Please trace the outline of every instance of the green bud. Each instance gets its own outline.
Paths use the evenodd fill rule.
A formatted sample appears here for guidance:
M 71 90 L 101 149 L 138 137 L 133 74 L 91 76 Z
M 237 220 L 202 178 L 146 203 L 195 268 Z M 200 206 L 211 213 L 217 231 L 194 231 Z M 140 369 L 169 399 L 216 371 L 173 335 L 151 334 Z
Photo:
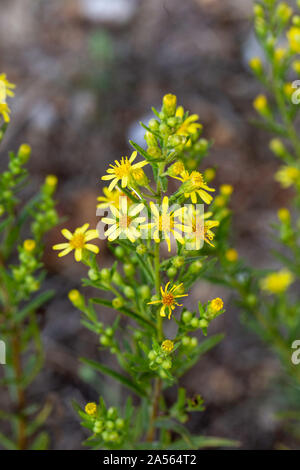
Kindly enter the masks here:
M 120 430 L 124 428 L 125 424 L 125 423 L 124 419 L 120 418 L 119 417 L 116 421 L 116 428 Z
M 134 268 L 133 264 L 129 263 L 126 263 L 123 265 L 123 269 L 126 276 L 129 277 L 133 276 L 135 273 L 135 266 Z
M 155 119 L 154 118 L 149 121 L 148 126 L 152 131 L 157 131 L 159 127 L 159 122 Z
M 171 369 L 172 365 L 172 362 L 169 360 L 164 360 L 161 365 L 163 369 Z
M 114 422 L 109 420 L 109 421 L 106 422 L 106 428 L 109 430 L 113 430 L 115 426 Z
M 197 318 L 193 318 L 190 323 L 191 327 L 196 329 L 197 328 L 199 327 L 199 322 L 201 321 Z
M 167 271 L 167 275 L 169 278 L 173 278 L 175 277 L 177 273 L 177 269 L 174 267 L 170 267 Z
M 190 342 L 190 338 L 188 336 L 184 336 L 182 339 L 182 342 L 183 346 L 187 346 L 185 347 L 189 346 Z
M 101 435 L 102 438 L 104 442 L 108 442 L 110 439 L 110 433 L 106 431 L 104 431 Z
M 141 285 L 138 290 L 140 295 L 143 301 L 144 300 L 149 299 L 151 295 L 151 291 L 149 286 L 147 285 Z
M 160 132 L 163 136 L 170 135 L 171 131 L 171 129 L 163 122 L 161 123 L 159 128 Z
M 202 264 L 199 260 L 194 262 L 190 265 L 189 271 L 193 274 L 198 274 L 201 270 L 203 265 Z
M 116 432 L 112 432 L 110 433 L 109 434 L 109 440 L 110 442 L 114 442 L 118 441 L 119 437 L 118 433 Z
M 183 266 L 185 261 L 185 258 L 181 256 L 176 256 L 178 257 L 173 258 L 172 263 L 175 268 L 179 268 Z
M 191 322 L 192 318 L 192 313 L 190 311 L 187 311 L 183 312 L 182 316 L 182 320 L 185 324 L 189 324 Z
M 102 280 L 107 282 L 110 281 L 110 269 L 106 268 L 103 268 L 100 272 L 100 276 Z
M 122 277 L 118 271 L 115 271 L 112 276 L 112 282 L 117 285 L 121 285 L 123 282 L 123 281 Z
M 161 157 L 162 153 L 159 147 L 149 147 L 147 148 L 147 152 L 152 158 L 156 159 L 159 159 Z
M 137 246 L 136 250 L 137 254 L 142 255 L 144 255 L 145 254 L 147 250 L 145 246 L 146 245 L 141 244 Z
M 112 337 L 114 335 L 114 331 L 113 328 L 109 327 L 105 330 L 105 334 L 110 337 Z
M 148 354 L 148 358 L 150 361 L 154 361 L 156 359 L 157 355 L 157 353 L 153 350 L 151 350 Z
M 198 342 L 197 338 L 196 337 L 192 337 L 190 342 L 190 346 L 194 348 L 197 346 Z
M 127 298 L 132 299 L 135 297 L 135 292 L 133 288 L 129 286 L 125 286 L 124 290 L 124 294 Z
M 169 118 L 168 118 L 167 122 L 168 126 L 173 127 L 175 127 L 177 125 L 177 121 L 176 117 L 171 117 Z
M 110 407 L 107 411 L 107 417 L 110 419 L 115 419 L 117 417 L 118 413 L 117 408 L 115 407 Z
M 98 274 L 96 270 L 92 269 L 91 269 L 88 271 L 88 275 L 89 277 L 92 281 L 96 281 L 98 278 Z
M 157 144 L 157 140 L 154 134 L 148 131 L 147 130 L 144 137 L 146 141 L 148 146 L 151 147 L 157 147 L 158 143 Z
M 205 154 L 207 151 L 209 147 L 209 143 L 206 139 L 202 138 L 198 140 L 198 141 L 195 145 L 195 149 L 198 153 Z
M 177 98 L 175 95 L 171 94 L 166 94 L 163 98 L 162 112 L 167 116 L 170 117 L 175 115 L 176 108 L 177 104 Z
M 112 304 L 114 308 L 118 310 L 119 309 L 122 307 L 123 307 L 124 303 L 123 299 L 119 297 L 117 297 L 113 299 Z
M 119 246 L 115 249 L 114 253 L 117 258 L 122 259 L 124 257 L 125 253 L 124 249 L 120 246 Z
M 199 322 L 199 328 L 207 328 L 209 324 L 207 320 L 205 319 L 201 319 Z
M 159 364 L 161 364 L 163 361 L 162 357 L 158 356 L 156 359 L 156 363 Z
M 109 346 L 111 342 L 111 341 L 109 337 L 105 335 L 101 335 L 100 338 L 100 343 L 104 346 Z

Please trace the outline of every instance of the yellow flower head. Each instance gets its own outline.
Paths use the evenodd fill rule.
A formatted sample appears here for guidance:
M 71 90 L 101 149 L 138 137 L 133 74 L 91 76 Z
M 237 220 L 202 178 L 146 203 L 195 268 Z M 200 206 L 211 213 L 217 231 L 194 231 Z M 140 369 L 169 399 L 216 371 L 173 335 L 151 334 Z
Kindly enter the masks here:
M 298 74 L 300 74 L 300 60 L 296 60 L 292 63 L 292 67 L 294 71 Z
M 120 180 L 122 188 L 127 187 L 130 182 L 130 178 L 134 169 L 141 168 L 149 163 L 146 161 L 142 161 L 136 164 L 132 164 L 135 159 L 137 155 L 137 151 L 134 151 L 129 159 L 126 157 L 122 157 L 120 161 L 115 160 L 115 165 L 111 164 L 107 171 L 108 175 L 104 175 L 101 180 L 112 180 L 108 188 L 110 192 L 116 185 Z
M 230 262 L 236 262 L 238 259 L 238 253 L 235 249 L 231 248 L 232 249 L 228 249 L 225 254 L 226 259 Z
M 14 96 L 14 92 L 12 91 L 15 87 L 15 85 L 9 82 L 6 77 L 6 74 L 0 74 L 0 103 L 6 103 L 6 100 L 7 96 L 12 97 Z
M 166 195 L 163 199 L 162 205 L 160 209 L 151 201 L 150 204 L 151 213 L 152 213 L 154 221 L 150 223 L 141 226 L 141 230 L 151 230 L 153 238 L 156 243 L 160 243 L 161 235 L 166 240 L 168 247 L 168 251 L 172 250 L 171 249 L 171 242 L 170 237 L 172 234 L 179 243 L 184 244 L 184 240 L 182 234 L 184 232 L 191 232 L 191 228 L 187 227 L 180 223 L 176 220 L 177 216 L 182 218 L 182 214 L 185 208 L 180 208 L 174 211 L 169 211 L 169 200 Z
M 121 198 L 121 204 L 118 210 L 115 206 L 111 206 L 110 208 L 114 218 L 110 217 L 104 217 L 100 220 L 104 223 L 111 226 L 106 230 L 105 235 L 109 241 L 113 241 L 117 238 L 127 238 L 133 243 L 142 235 L 139 229 L 139 225 L 145 221 L 145 217 L 136 217 L 142 211 L 144 207 L 143 203 L 133 205 L 128 208 L 127 202 L 127 198 Z
M 161 346 L 161 347 L 165 352 L 170 353 L 172 352 L 174 348 L 174 344 L 173 341 L 166 339 L 168 340 L 164 340 Z
M 178 160 L 180 161 L 177 161 L 170 166 L 168 172 L 170 176 L 177 176 L 181 174 L 181 173 L 185 171 L 185 167 L 182 161 Z
M 300 27 L 296 26 L 292 26 L 287 33 L 287 36 L 289 43 L 290 48 L 292 52 L 296 53 L 300 53 Z
M 120 198 L 126 198 L 129 206 L 131 203 L 131 199 L 124 193 L 117 188 L 111 191 L 106 187 L 104 187 L 103 190 L 103 196 L 100 196 L 96 199 L 100 202 L 97 204 L 97 208 L 103 209 L 107 208 L 111 208 L 111 206 L 118 208 L 120 207 Z
M 96 403 L 92 402 L 90 403 L 88 403 L 85 407 L 85 411 L 89 416 L 93 416 L 96 415 L 97 411 L 97 407 Z
M 75 304 L 77 302 L 81 299 L 81 296 L 78 290 L 74 289 L 69 292 L 68 297 L 71 302 Z
M 202 174 L 197 171 L 193 171 L 190 173 L 187 171 L 183 171 L 179 177 L 173 176 L 174 178 L 179 180 L 183 183 L 181 189 L 184 194 L 185 198 L 191 198 L 192 203 L 197 203 L 197 194 L 205 203 L 210 204 L 213 198 L 207 191 L 215 192 L 215 189 L 208 187 L 206 183 Z
M 220 186 L 220 193 L 225 196 L 230 196 L 233 192 L 234 189 L 232 185 L 228 184 L 224 184 Z
M 283 188 L 287 188 L 293 185 L 293 184 L 300 183 L 300 171 L 298 168 L 290 166 L 282 166 L 275 175 L 275 180 L 279 182 Z
M 264 113 L 268 108 L 268 103 L 267 99 L 265 95 L 259 94 L 255 99 L 253 103 L 254 108 L 255 108 L 258 113 Z
M 57 186 L 58 180 L 57 176 L 55 175 L 48 175 L 45 180 L 45 184 L 48 186 L 56 188 L 55 187 Z
M 216 170 L 213 168 L 208 168 L 204 171 L 204 175 L 205 179 L 207 182 L 211 182 L 215 178 L 216 174 Z
M 143 169 L 141 168 L 135 168 L 137 169 L 133 169 L 131 173 L 131 185 L 134 186 L 138 185 L 139 186 L 147 186 L 149 183 L 148 179 Z
M 162 306 L 160 310 L 160 315 L 163 317 L 167 316 L 166 315 L 165 311 L 167 308 L 168 312 L 168 319 L 170 319 L 173 311 L 174 310 L 176 306 L 182 306 L 182 304 L 178 304 L 176 300 L 178 298 L 184 297 L 188 295 L 189 294 L 185 294 L 175 295 L 176 290 L 181 289 L 183 285 L 183 283 L 179 284 L 180 285 L 175 285 L 169 289 L 170 282 L 168 282 L 165 287 L 164 291 L 161 285 L 161 298 L 162 299 L 149 302 L 148 304 L 162 304 Z
M 2 115 L 4 120 L 6 123 L 10 122 L 10 115 L 11 111 L 7 104 L 5 103 L 0 103 L 0 115 Z
M 34 250 L 36 246 L 36 244 L 35 240 L 30 239 L 26 239 L 28 240 L 25 240 L 23 246 L 25 251 L 29 253 L 33 251 L 34 251 Z
M 294 277 L 292 273 L 286 269 L 280 270 L 282 271 L 272 273 L 268 275 L 262 279 L 260 285 L 261 285 L 261 289 L 266 291 L 272 294 L 279 294 L 285 292 L 294 281 Z
M 282 208 L 278 210 L 277 215 L 279 220 L 284 223 L 287 222 L 289 222 L 291 218 L 291 215 L 288 209 L 284 208 Z
M 76 229 L 74 233 L 72 233 L 68 230 L 64 229 L 61 231 L 63 235 L 68 241 L 68 242 L 55 245 L 53 247 L 54 250 L 64 250 L 57 256 L 61 257 L 69 254 L 73 250 L 75 250 L 75 260 L 79 262 L 82 258 L 83 250 L 87 250 L 91 251 L 96 254 L 99 252 L 99 248 L 93 244 L 87 243 L 96 238 L 98 238 L 98 234 L 97 230 L 87 230 L 90 224 L 85 224 L 81 227 Z
M 216 298 L 212 300 L 209 305 L 211 311 L 212 310 L 214 312 L 218 312 L 223 309 L 224 303 L 223 305 L 223 300 L 220 298 Z
M 213 214 L 210 212 L 202 213 L 193 206 L 189 204 L 188 210 L 180 214 L 179 218 L 182 223 L 191 228 L 191 230 L 186 236 L 185 244 L 186 243 L 192 244 L 187 248 L 195 250 L 199 250 L 203 246 L 203 241 L 214 247 L 212 242 L 215 235 L 211 229 L 215 227 L 219 226 L 219 221 L 207 220 Z
M 199 116 L 196 114 L 192 114 L 194 115 L 189 116 L 185 119 L 177 130 L 176 133 L 178 135 L 188 137 L 196 133 L 203 128 L 202 124 L 198 123 Z M 177 112 L 176 115 L 178 115 Z
M 287 52 L 286 49 L 282 48 L 277 48 L 275 51 L 274 55 L 275 59 L 276 62 L 279 63 L 281 62 L 284 57 L 285 57 Z
M 260 58 L 258 57 L 253 57 L 249 62 L 249 64 L 251 68 L 254 72 L 259 73 L 262 71 L 262 63 Z

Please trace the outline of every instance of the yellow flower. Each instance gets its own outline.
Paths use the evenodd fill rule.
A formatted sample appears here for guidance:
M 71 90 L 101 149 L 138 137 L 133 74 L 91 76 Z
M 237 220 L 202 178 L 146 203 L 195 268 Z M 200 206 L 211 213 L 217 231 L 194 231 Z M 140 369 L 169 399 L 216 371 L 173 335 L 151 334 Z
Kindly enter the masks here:
M 287 37 L 289 42 L 290 48 L 293 51 L 291 52 L 300 53 L 300 27 L 296 26 L 292 26 L 287 33 Z
M 96 403 L 92 402 L 90 403 L 88 403 L 85 407 L 85 411 L 88 415 L 92 416 L 96 415 L 97 411 L 97 407 Z
M 99 248 L 93 244 L 87 243 L 96 238 L 98 238 L 98 234 L 97 230 L 87 230 L 90 224 L 85 224 L 81 227 L 76 229 L 74 233 L 72 233 L 68 230 L 64 229 L 61 231 L 63 235 L 68 241 L 68 242 L 55 245 L 53 247 L 54 250 L 64 250 L 57 256 L 61 257 L 69 254 L 73 250 L 75 250 L 75 260 L 79 262 L 82 258 L 82 254 L 84 249 L 91 251 L 96 254 L 99 252 Z
M 56 175 L 48 175 L 45 180 L 45 184 L 48 186 L 52 187 L 56 187 L 58 182 L 58 179 Z
M 293 184 L 300 183 L 300 171 L 298 168 L 290 166 L 282 166 L 275 175 L 275 180 L 279 182 L 283 188 L 287 188 L 293 185 Z
M 205 182 L 202 174 L 197 171 L 193 171 L 190 173 L 187 171 L 183 171 L 180 176 L 174 176 L 172 177 L 179 180 L 183 183 L 181 189 L 184 194 L 185 198 L 191 198 L 192 203 L 197 203 L 197 195 L 201 196 L 200 197 L 205 203 L 210 204 L 213 198 L 207 191 L 215 192 L 215 189 L 208 187 Z
M 113 206 L 117 208 L 119 208 L 120 200 L 121 197 L 127 198 L 127 203 L 131 205 L 131 200 L 118 188 L 111 191 L 106 187 L 105 188 L 104 186 L 103 191 L 104 196 L 100 196 L 96 199 L 101 203 L 97 204 L 97 208 L 103 209 L 106 208 L 111 208 L 111 206 Z
M 112 180 L 108 188 L 111 191 L 116 185 L 120 180 L 122 188 L 127 187 L 130 182 L 130 178 L 133 170 L 141 168 L 149 163 L 145 160 L 135 164 L 132 164 L 135 159 L 137 155 L 137 151 L 134 151 L 129 159 L 126 157 L 122 157 L 120 162 L 115 159 L 115 165 L 111 164 L 107 171 L 108 175 L 104 175 L 101 180 Z
M 212 300 L 209 305 L 210 310 L 212 310 L 214 312 L 218 312 L 223 309 L 224 303 L 223 305 L 223 300 L 220 298 L 216 298 Z
M 255 99 L 253 103 L 253 105 L 257 112 L 261 114 L 265 115 L 268 110 L 268 103 L 267 99 L 265 95 L 259 94 Z
M 177 130 L 176 133 L 178 135 L 185 136 L 187 137 L 199 131 L 203 127 L 202 124 L 196 122 L 199 118 L 200 117 L 196 114 L 192 114 L 194 115 L 189 116 L 185 119 Z
M 278 210 L 277 215 L 279 220 L 284 223 L 287 222 L 289 222 L 291 218 L 291 215 L 288 209 L 284 208 L 282 208 Z
M 238 259 L 238 253 L 235 249 L 231 248 L 232 249 L 228 249 L 225 254 L 226 259 L 230 262 L 236 262 Z
M 69 300 L 73 303 L 77 302 L 80 298 L 81 297 L 79 291 L 75 289 L 74 289 L 70 291 L 68 295 Z
M 135 204 L 128 208 L 127 202 L 127 198 L 121 198 L 121 205 L 118 210 L 115 206 L 111 206 L 110 208 L 114 218 L 110 217 L 104 217 L 100 220 L 106 224 L 111 225 L 105 233 L 105 235 L 109 241 L 113 241 L 117 238 L 128 238 L 133 244 L 141 235 L 139 228 L 140 224 L 145 221 L 145 217 L 135 217 L 144 209 L 144 204 Z
M 143 186 L 148 186 L 149 182 L 147 177 L 143 169 L 141 168 L 135 168 L 137 169 L 133 169 L 131 173 L 131 182 L 132 186 L 136 185 Z
M 291 98 L 291 97 L 295 90 L 292 85 L 293 84 L 289 82 L 284 84 L 283 89 L 284 93 L 288 99 Z
M 216 170 L 213 168 L 207 168 L 204 172 L 204 176 L 207 182 L 210 182 L 215 178 L 216 174 Z
M 2 115 L 4 120 L 6 123 L 10 122 L 10 115 L 11 111 L 7 104 L 5 103 L 0 103 L 0 115 Z
M 202 246 L 203 241 L 214 247 L 212 241 L 215 235 L 211 229 L 218 226 L 220 222 L 211 220 L 207 220 L 212 214 L 212 212 L 202 213 L 193 206 L 189 205 L 188 210 L 184 212 L 179 215 L 179 220 L 187 226 L 191 228 L 191 232 L 187 234 L 186 238 L 185 243 L 189 243 L 192 245 L 188 248 L 195 250 L 199 250 Z
M 182 236 L 182 232 L 191 232 L 191 228 L 187 227 L 182 224 L 177 222 L 175 218 L 181 216 L 183 212 L 187 208 L 180 208 L 174 211 L 169 211 L 169 200 L 167 196 L 164 196 L 162 204 L 160 211 L 157 207 L 151 200 L 150 204 L 150 208 L 154 218 L 154 222 L 149 223 L 141 226 L 141 230 L 151 230 L 155 242 L 159 244 L 161 235 L 162 234 L 167 243 L 169 252 L 171 250 L 171 246 L 170 235 L 172 234 L 179 243 L 184 244 L 184 240 Z
M 274 58 L 275 56 L 275 61 L 278 63 L 280 63 L 285 56 L 287 51 L 285 50 L 287 49 L 281 48 L 277 48 L 275 51 Z
M 185 171 L 185 167 L 182 161 L 179 160 L 174 163 L 169 167 L 168 172 L 170 176 L 177 176 L 181 174 L 181 173 Z
M 9 82 L 6 77 L 6 74 L 0 74 L 0 103 L 5 103 L 6 101 L 7 96 L 12 97 L 14 96 L 14 92 L 12 91 L 15 87 L 15 85 Z
M 161 346 L 162 350 L 168 353 L 172 352 L 174 348 L 174 344 L 173 341 L 169 340 L 164 340 Z
M 294 277 L 292 273 L 286 269 L 280 270 L 282 271 L 272 273 L 263 278 L 260 283 L 261 289 L 266 291 L 272 294 L 279 294 L 285 292 L 294 281 Z
M 183 283 L 182 283 L 178 285 L 174 285 L 169 291 L 168 288 L 171 282 L 168 282 L 165 287 L 164 291 L 161 285 L 161 299 L 150 302 L 147 304 L 162 304 L 162 306 L 160 310 L 160 315 L 163 317 L 167 316 L 166 315 L 165 311 L 167 308 L 168 312 L 168 319 L 170 319 L 173 311 L 174 310 L 176 306 L 182 306 L 182 304 L 178 304 L 176 300 L 178 298 L 188 296 L 188 294 L 185 294 L 175 295 L 176 290 L 180 289 L 183 285 Z
M 294 71 L 298 74 L 300 74 L 300 60 L 296 60 L 292 63 L 292 67 Z
M 254 72 L 258 73 L 262 72 L 262 63 L 260 58 L 258 57 L 253 57 L 249 62 L 249 64 L 251 68 Z
M 229 196 L 233 193 L 233 189 L 234 189 L 232 185 L 228 184 L 224 184 L 220 186 L 220 193 L 225 196 Z
M 25 240 L 23 246 L 25 251 L 29 253 L 30 252 L 31 252 L 35 249 L 36 245 L 36 244 L 35 240 L 30 239 L 26 239 L 28 240 Z

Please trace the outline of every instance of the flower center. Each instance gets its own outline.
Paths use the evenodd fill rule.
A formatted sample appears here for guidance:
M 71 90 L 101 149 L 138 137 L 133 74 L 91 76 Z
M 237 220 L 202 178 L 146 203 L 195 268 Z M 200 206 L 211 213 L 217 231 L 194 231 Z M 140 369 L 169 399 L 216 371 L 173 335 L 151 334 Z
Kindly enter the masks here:
M 191 179 L 193 184 L 198 187 L 202 185 L 203 183 L 203 179 L 202 175 L 198 172 L 193 173 Z
M 76 233 L 78 234 L 74 234 L 71 241 L 70 242 L 71 247 L 75 249 L 80 249 L 84 248 L 85 241 L 85 237 L 84 234 L 80 233 Z
M 115 175 L 119 178 L 121 178 L 129 175 L 131 168 L 131 164 L 126 157 L 126 159 L 123 158 L 120 163 L 120 166 L 116 166 L 115 169 Z
M 119 219 L 119 226 L 121 229 L 125 229 L 129 227 L 132 219 L 126 215 L 121 215 Z
M 169 214 L 164 214 L 159 216 L 159 230 L 168 232 L 174 228 L 174 223 L 173 216 L 172 216 Z
M 168 293 L 164 295 L 162 301 L 164 305 L 168 306 L 172 306 L 174 302 L 174 296 L 170 293 Z

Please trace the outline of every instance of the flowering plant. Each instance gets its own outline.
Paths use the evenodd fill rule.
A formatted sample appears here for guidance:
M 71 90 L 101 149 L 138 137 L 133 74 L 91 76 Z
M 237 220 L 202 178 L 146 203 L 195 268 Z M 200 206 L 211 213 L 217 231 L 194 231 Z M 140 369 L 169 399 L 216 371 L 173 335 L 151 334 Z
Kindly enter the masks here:
M 58 221 L 53 196 L 57 182 L 56 176 L 49 175 L 37 195 L 24 204 L 22 191 L 25 185 L 30 183 L 28 171 L 24 167 L 30 157 L 31 150 L 28 144 L 22 144 L 16 153 L 10 151 L 8 169 L 0 174 L 0 335 L 1 345 L 5 345 L 2 358 L 4 377 L 0 379 L 1 386 L 6 387 L 10 396 L 10 409 L 0 410 L 0 420 L 9 424 L 6 433 L 0 433 L 0 444 L 7 449 L 44 449 L 48 442 L 48 435 L 40 429 L 49 414 L 51 407 L 49 403 L 42 406 L 28 402 L 26 391 L 40 371 L 43 364 L 44 355 L 40 332 L 39 310 L 53 295 L 53 291 L 40 291 L 44 275 L 42 269 L 43 237 Z M 2 141 L 10 119 L 10 109 L 6 101 L 7 96 L 13 96 L 14 85 L 9 82 L 3 73 L 0 77 L 0 109 L 4 122 L 0 122 L 0 142 Z
M 110 182 L 98 200 L 98 215 L 103 217 L 96 230 L 88 229 L 88 223 L 73 233 L 65 229 L 61 233 L 68 240 L 53 247 L 60 251 L 59 257 L 74 251 L 75 260 L 84 263 L 88 268 L 88 278 L 83 280 L 83 284 L 108 294 L 87 299 L 77 290 L 72 290 L 69 295 L 70 300 L 82 313 L 84 326 L 99 336 L 100 349 L 107 349 L 115 356 L 119 369 L 109 367 L 98 361 L 83 359 L 84 364 L 113 378 L 140 398 L 139 406 L 134 406 L 130 396 L 122 409 L 107 405 L 101 396 L 99 403 L 91 402 L 84 407 L 74 404 L 85 426 L 92 433 L 85 443 L 94 448 L 194 448 L 233 445 L 231 441 L 200 436 L 192 436 L 183 424 L 187 421 L 189 412 L 204 410 L 202 397 L 187 397 L 185 389 L 179 386 L 177 401 L 171 406 L 166 403 L 165 392 L 167 388 L 178 383 L 178 379 L 197 362 L 201 355 L 214 346 L 223 338 L 221 334 L 214 335 L 198 344 L 198 338 L 192 334 L 200 330 L 206 336 L 210 323 L 225 310 L 221 298 L 209 299 L 204 303 L 199 301 L 196 309 L 183 307 L 183 302 L 190 294 L 192 286 L 203 277 L 205 271 L 214 261 L 210 256 L 213 252 L 214 229 L 227 214 L 216 205 L 212 211 L 203 213 L 202 203 L 212 204 L 214 191 L 197 168 L 208 151 L 209 142 L 201 137 L 202 128 L 197 115 L 191 115 L 178 105 L 176 96 L 169 94 L 164 96 L 161 111 L 153 110 L 155 117 L 145 127 L 146 150 L 132 141 L 134 150 L 130 157 L 123 157 L 110 165 L 102 180 Z M 116 260 L 111 268 L 100 268 L 97 261 L 98 246 L 91 242 L 98 236 L 106 239 Z M 105 327 L 103 321 L 98 319 L 97 305 L 114 310 L 117 315 L 112 325 Z M 170 190 L 175 184 L 177 188 L 170 195 Z M 145 173 L 151 169 L 152 175 Z M 171 333 L 170 324 L 174 324 Z

